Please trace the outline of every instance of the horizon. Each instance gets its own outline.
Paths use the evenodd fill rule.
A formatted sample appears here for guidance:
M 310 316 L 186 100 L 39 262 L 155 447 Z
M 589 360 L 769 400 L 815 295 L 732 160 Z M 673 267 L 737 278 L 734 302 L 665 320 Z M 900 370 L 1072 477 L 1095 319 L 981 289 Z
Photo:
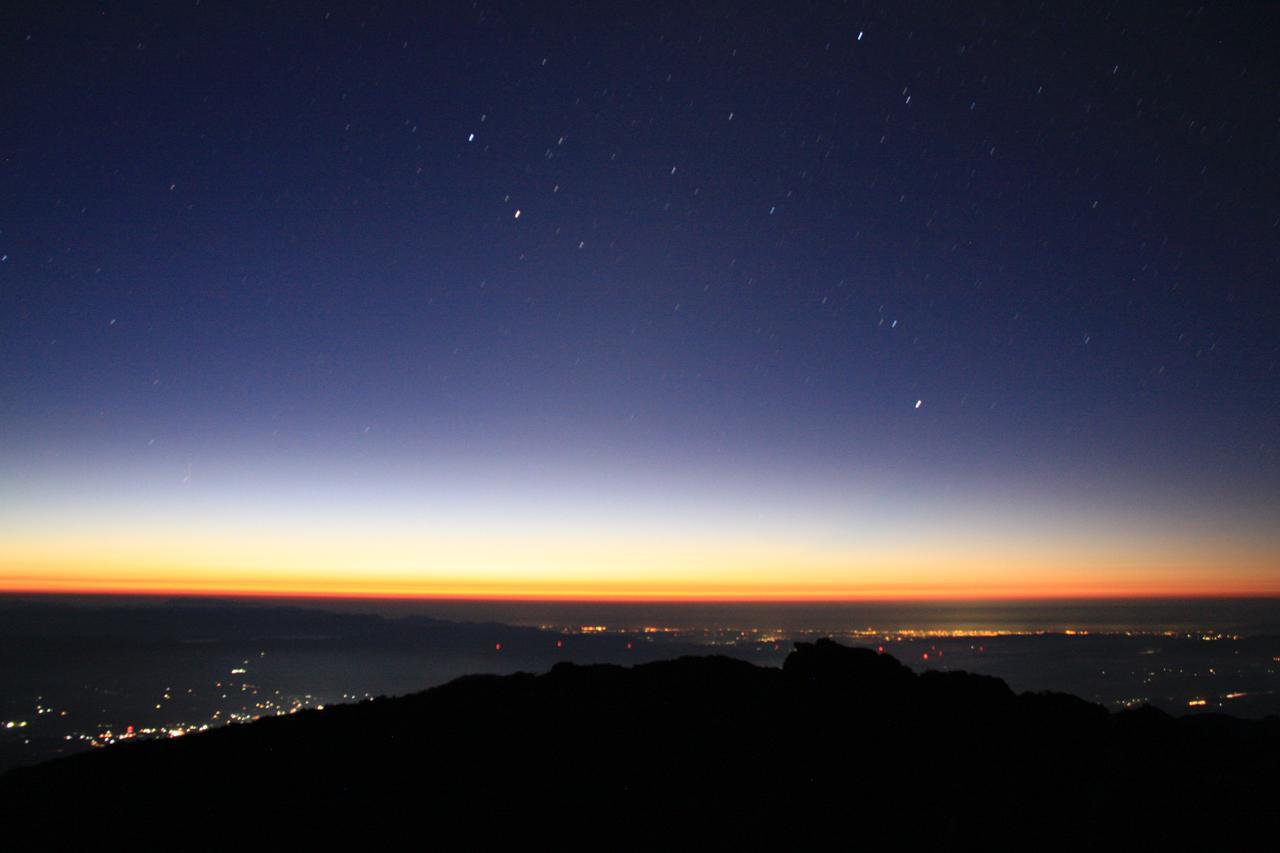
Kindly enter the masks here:
M 1173 595 L 1144 591 L 1140 594 L 1116 595 L 1032 596 L 1012 595 L 1002 597 L 984 596 L 856 597 L 779 597 L 681 596 L 659 597 L 630 596 L 488 595 L 391 594 L 315 593 L 285 591 L 248 591 L 139 589 L 135 590 L 52 589 L 34 588 L 0 589 L 0 600 L 74 599 L 94 602 L 120 600 L 222 602 L 384 602 L 463 604 L 594 604 L 725 605 L 744 604 L 767 605 L 850 605 L 869 604 L 892 605 L 1029 605 L 1050 607 L 1057 605 L 1088 604 L 1140 605 L 1149 604 L 1280 601 L 1280 593 L 1226 593 L 1186 595 Z

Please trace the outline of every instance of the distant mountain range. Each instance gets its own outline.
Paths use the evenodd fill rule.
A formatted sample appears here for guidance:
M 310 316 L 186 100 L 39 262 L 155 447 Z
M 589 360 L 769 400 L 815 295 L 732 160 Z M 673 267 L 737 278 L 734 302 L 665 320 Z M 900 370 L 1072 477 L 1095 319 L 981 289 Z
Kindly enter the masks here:
M 0 842 L 64 849 L 91 836 L 111 844 L 227 849 L 319 840 L 413 838 L 430 846 L 484 848 L 496 845 L 615 848 L 688 846 L 892 848 L 921 843 L 970 849 L 1249 849 L 1280 836 L 1280 718 L 1246 721 L 1212 714 L 1175 718 L 1150 708 L 1114 713 L 1063 693 L 1014 694 L 1000 679 L 961 672 L 914 673 L 891 656 L 821 640 L 797 645 L 779 670 L 724 657 L 688 657 L 633 666 L 559 664 L 544 675 L 472 676 L 414 695 L 308 711 L 165 741 L 132 743 L 10 771 L 0 778 Z

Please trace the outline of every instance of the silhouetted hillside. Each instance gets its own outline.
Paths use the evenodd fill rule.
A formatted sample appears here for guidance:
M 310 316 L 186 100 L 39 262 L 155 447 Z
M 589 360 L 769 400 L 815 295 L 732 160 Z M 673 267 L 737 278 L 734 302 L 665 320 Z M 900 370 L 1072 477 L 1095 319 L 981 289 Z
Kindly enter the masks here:
M 1249 837 L 1275 838 L 1280 770 L 1280 719 L 1251 722 L 1211 716 L 1177 719 L 1150 709 L 1110 716 L 1103 708 L 1063 694 L 1014 694 L 1002 680 L 957 672 L 915 674 L 890 656 L 824 641 L 798 645 L 779 670 L 722 657 L 688 657 L 632 667 L 558 665 L 545 675 L 471 676 L 419 694 L 296 714 L 169 741 L 128 744 L 13 771 L 0 778 L 0 807 L 8 835 L 59 845 L 86 831 L 122 841 L 227 848 L 290 838 L 336 838 L 351 831 L 378 838 L 408 830 L 420 845 L 436 846 L 461 837 L 471 849 L 504 842 L 562 846 L 835 845 L 846 848 L 925 841 L 964 847 L 1041 849 L 1077 846 L 1240 849 Z

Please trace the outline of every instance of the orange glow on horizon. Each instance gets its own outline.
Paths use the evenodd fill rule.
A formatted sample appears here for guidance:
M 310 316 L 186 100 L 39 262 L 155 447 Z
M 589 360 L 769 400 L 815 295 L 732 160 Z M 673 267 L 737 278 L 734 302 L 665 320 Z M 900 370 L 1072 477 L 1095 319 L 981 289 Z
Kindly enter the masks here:
M 1150 585 L 1056 586 L 956 587 L 904 586 L 876 589 L 771 588 L 752 591 L 728 588 L 668 588 L 554 586 L 418 587 L 359 584 L 242 584 L 201 582 L 148 584 L 132 582 L 52 582 L 33 579 L 0 579 L 0 594 L 56 595 L 221 596 L 252 598 L 287 598 L 323 600 L 356 599 L 471 601 L 537 601 L 647 603 L 752 603 L 806 603 L 1047 601 L 1204 598 L 1280 598 L 1280 587 L 1273 585 Z
M 1013 528 L 956 530 L 925 528 L 842 537 L 755 529 L 744 523 L 732 530 L 592 526 L 491 524 L 458 529 L 441 523 L 361 524 L 337 518 L 326 524 L 237 519 L 220 523 L 190 518 L 165 524 L 139 520 L 124 524 L 62 525 L 9 530 L 0 543 L 0 593 L 258 596 L 262 597 L 626 601 L 922 601 L 1280 596 L 1280 547 L 1269 539 L 1243 541 L 1225 536 L 1165 535 L 1046 535 Z

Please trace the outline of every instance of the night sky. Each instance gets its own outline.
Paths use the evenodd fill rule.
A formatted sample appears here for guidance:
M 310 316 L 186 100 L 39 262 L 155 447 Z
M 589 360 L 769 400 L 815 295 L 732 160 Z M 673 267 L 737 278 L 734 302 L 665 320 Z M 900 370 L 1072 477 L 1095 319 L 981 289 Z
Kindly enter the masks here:
M 246 4 L 5 4 L 0 20 L 0 524 L 0 588 L 607 596 L 869 596 L 1136 595 L 1280 592 L 1280 8 L 1270 4 L 1096 3 Z

